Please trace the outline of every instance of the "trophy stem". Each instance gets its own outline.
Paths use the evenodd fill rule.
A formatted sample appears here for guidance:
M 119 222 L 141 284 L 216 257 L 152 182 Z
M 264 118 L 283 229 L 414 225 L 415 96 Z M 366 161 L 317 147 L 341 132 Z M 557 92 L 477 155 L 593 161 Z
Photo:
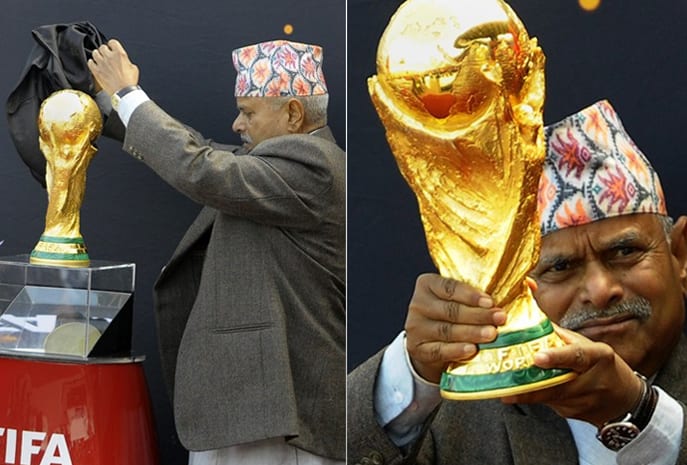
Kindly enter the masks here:
M 528 287 L 525 293 L 503 308 L 509 313 L 508 323 L 500 328 L 497 338 L 491 343 L 479 345 L 477 354 L 470 360 L 451 364 L 441 378 L 440 387 L 442 397 L 453 400 L 473 400 L 495 398 L 526 393 L 554 386 L 568 381 L 575 377 L 576 373 L 563 369 L 544 369 L 534 365 L 534 355 L 541 350 L 566 345 L 555 332 L 552 323 L 538 307 Z M 528 314 L 530 319 L 529 324 L 523 327 L 519 315 Z

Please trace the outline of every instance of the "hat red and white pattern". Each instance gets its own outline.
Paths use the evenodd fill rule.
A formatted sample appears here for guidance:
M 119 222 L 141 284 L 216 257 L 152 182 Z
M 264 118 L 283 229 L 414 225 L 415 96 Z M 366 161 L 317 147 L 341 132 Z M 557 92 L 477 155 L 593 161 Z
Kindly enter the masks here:
M 285 40 L 275 40 L 243 47 L 232 51 L 232 60 L 237 73 L 235 92 L 235 97 L 265 97 L 322 95 L 328 93 L 322 68 L 323 53 L 322 48 L 318 46 L 293 42 Z
M 658 176 L 644 155 L 627 134 L 618 116 L 608 101 L 603 100 L 559 122 L 546 127 L 547 152 L 538 192 L 538 206 L 542 236 L 567 227 L 581 225 L 606 218 L 635 213 L 651 213 L 667 215 L 663 191 Z

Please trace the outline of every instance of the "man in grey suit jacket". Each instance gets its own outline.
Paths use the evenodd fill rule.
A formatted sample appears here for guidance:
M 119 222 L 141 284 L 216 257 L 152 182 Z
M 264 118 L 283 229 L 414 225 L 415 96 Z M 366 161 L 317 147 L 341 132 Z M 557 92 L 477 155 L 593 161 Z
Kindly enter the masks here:
M 687 464 L 685 417 L 687 342 L 682 334 L 687 286 L 687 216 L 674 222 L 668 217 L 660 182 L 652 167 L 627 134 L 609 102 L 602 101 L 546 128 L 547 154 L 539 192 L 542 244 L 539 262 L 531 272 L 534 296 L 568 345 L 538 352 L 534 358 L 537 367 L 570 369 L 578 375 L 567 383 L 530 393 L 484 401 L 441 401 L 438 382 L 449 361 L 473 358 L 479 344 L 497 339 L 497 329 L 507 318 L 488 295 L 466 284 L 433 274 L 419 277 L 409 308 L 405 329 L 387 348 L 350 373 L 348 387 L 348 456 L 350 464 L 508 464 L 523 465 L 566 464 Z
M 112 40 L 95 51 L 88 67 L 106 92 L 127 129 L 123 148 L 155 171 L 162 179 L 204 207 L 179 244 L 154 287 L 163 372 L 172 389 L 176 426 L 182 444 L 191 451 L 189 463 L 298 463 L 329 464 L 344 460 L 345 420 L 345 235 L 345 157 L 326 125 L 327 90 L 322 71 L 322 49 L 317 46 L 285 41 L 272 41 L 236 49 L 232 57 L 238 73 L 235 92 L 239 114 L 232 127 L 244 141 L 243 147 L 221 145 L 205 139 L 161 110 L 137 84 L 139 72 L 118 41 Z

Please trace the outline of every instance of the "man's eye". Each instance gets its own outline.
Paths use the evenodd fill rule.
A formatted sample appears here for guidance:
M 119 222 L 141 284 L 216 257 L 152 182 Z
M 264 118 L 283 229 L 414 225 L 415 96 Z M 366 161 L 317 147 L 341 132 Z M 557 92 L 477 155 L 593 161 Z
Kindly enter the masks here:
M 638 251 L 638 249 L 634 247 L 628 246 L 624 246 L 626 247 L 621 247 L 617 249 L 616 250 L 617 254 L 623 256 L 627 256 L 632 254 Z
M 643 249 L 635 246 L 620 246 L 613 249 L 612 250 L 609 255 L 610 259 L 618 259 L 637 258 L 641 256 Z
M 547 271 L 553 272 L 557 272 L 564 271 L 570 268 L 570 263 L 567 261 L 558 261 L 553 264 L 549 267 Z
M 573 263 L 568 260 L 559 260 L 552 263 L 540 272 L 534 274 L 535 280 L 541 280 L 545 282 L 556 282 L 566 277 L 573 270 Z

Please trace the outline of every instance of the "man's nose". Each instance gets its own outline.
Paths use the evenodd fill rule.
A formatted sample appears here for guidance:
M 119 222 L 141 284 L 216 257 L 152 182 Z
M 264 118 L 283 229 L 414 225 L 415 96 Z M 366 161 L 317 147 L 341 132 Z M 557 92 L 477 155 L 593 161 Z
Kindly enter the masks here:
M 617 273 L 612 269 L 599 262 L 592 262 L 587 264 L 584 273 L 581 294 L 580 296 L 584 305 L 592 305 L 596 308 L 606 308 L 621 301 L 624 294 L 624 289 L 621 281 Z
M 237 116 L 233 122 L 232 126 L 232 130 L 236 133 L 241 133 L 244 129 L 243 124 L 241 120 L 241 115 Z

